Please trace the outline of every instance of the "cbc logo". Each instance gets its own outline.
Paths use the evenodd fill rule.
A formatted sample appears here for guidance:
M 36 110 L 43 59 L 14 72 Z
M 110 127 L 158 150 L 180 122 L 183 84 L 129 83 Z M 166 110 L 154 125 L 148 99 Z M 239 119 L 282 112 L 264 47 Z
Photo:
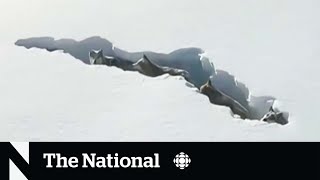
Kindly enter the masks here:
M 191 160 L 189 156 L 183 152 L 182 152 L 178 154 L 177 154 L 174 159 L 173 162 L 175 163 L 176 167 L 181 168 L 179 169 L 184 169 L 189 166 L 189 165 L 191 162 Z

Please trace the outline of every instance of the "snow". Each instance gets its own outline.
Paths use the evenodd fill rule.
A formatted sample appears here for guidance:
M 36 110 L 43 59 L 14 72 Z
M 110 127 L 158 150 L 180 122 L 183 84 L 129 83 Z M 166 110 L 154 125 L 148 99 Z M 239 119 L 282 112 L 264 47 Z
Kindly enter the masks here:
M 318 111 L 320 106 L 319 61 L 319 33 L 320 24 L 317 20 L 320 14 L 317 10 L 320 2 L 311 0 L 301 1 L 271 0 L 267 2 L 239 1 L 182 1 L 178 0 L 172 1 L 112 1 L 95 0 L 94 2 L 80 1 L 76 4 L 60 0 L 43 2 L 39 0 L 27 2 L 21 0 L 1 1 L 0 10 L 0 33 L 0 140 L 5 141 L 171 141 L 320 141 L 320 117 Z M 177 48 L 192 46 L 204 49 L 217 68 L 226 70 L 236 76 L 238 80 L 245 83 L 253 95 L 271 95 L 279 99 L 279 106 L 290 113 L 289 124 L 284 126 L 254 121 L 234 119 L 230 116 L 228 108 L 212 105 L 206 96 L 201 95 L 194 89 L 186 86 L 181 78 L 164 76 L 152 78 L 133 72 L 124 72 L 116 68 L 86 65 L 66 54 L 33 49 L 28 50 L 14 45 L 15 41 L 21 38 L 44 36 L 52 36 L 58 38 L 74 38 L 80 40 L 95 35 L 99 35 L 110 39 L 117 43 L 115 47 L 122 47 L 131 51 L 150 50 L 168 53 Z M 58 16 L 56 9 L 63 15 Z M 165 9 L 166 15 L 160 15 Z
M 125 72 L 119 69 L 102 66 L 90 66 L 74 60 L 71 56 L 60 53 L 50 53 L 37 49 L 27 50 L 12 46 L 5 48 L 1 48 L 0 81 L 1 85 L 0 96 L 0 117 L 2 124 L 0 131 L 1 140 L 10 139 L 20 141 L 24 140 L 81 141 L 135 141 L 139 140 L 148 141 L 191 141 L 254 140 L 266 140 L 284 138 L 282 134 L 287 129 L 278 125 L 232 119 L 228 108 L 210 104 L 208 98 L 198 93 L 197 90 L 186 86 L 182 78 L 163 76 L 155 78 L 147 77 L 135 72 Z M 3 60 L 9 57 L 10 61 Z

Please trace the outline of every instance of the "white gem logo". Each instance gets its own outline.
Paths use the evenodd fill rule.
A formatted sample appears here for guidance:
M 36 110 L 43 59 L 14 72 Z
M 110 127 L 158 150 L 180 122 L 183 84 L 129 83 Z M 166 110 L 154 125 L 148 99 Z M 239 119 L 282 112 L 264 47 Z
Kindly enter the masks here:
M 189 156 L 183 152 L 182 152 L 178 154 L 177 154 L 174 159 L 173 162 L 175 163 L 176 167 L 181 168 L 179 169 L 184 169 L 189 166 L 189 165 L 191 162 L 191 160 Z

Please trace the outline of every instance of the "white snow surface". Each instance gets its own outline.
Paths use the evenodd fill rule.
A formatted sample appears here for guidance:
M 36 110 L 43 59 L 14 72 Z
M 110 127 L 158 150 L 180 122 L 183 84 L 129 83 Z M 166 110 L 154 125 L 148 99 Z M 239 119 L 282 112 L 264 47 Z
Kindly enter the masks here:
M 84 141 L 225 141 L 241 140 L 239 141 L 256 140 L 297 140 L 299 131 L 294 122 L 286 126 L 265 123 L 256 121 L 232 119 L 228 108 L 210 104 L 207 97 L 198 93 L 196 89 L 188 88 L 182 78 L 165 76 L 154 78 L 147 77 L 135 72 L 125 72 L 119 69 L 102 66 L 89 66 L 75 60 L 70 56 L 57 52 L 51 53 L 41 50 L 12 47 L 1 48 L 0 81 L 1 85 L 0 94 L 0 112 L 1 126 L 0 133 L 1 140 L 21 140 Z
M 0 2 L 0 100 L 0 141 L 7 141 L 320 141 L 320 118 L 319 111 L 320 103 L 319 38 L 320 24 L 318 20 L 320 3 L 314 0 L 298 1 L 291 0 L 243 1 L 230 0 L 226 1 L 207 0 L 191 1 L 183 0 L 143 1 L 107 0 L 79 1 L 75 4 L 70 1 L 55 0 L 49 1 L 34 0 L 30 1 L 14 0 Z M 235 75 L 238 80 L 245 83 L 254 95 L 271 95 L 279 99 L 279 106 L 290 113 L 289 124 L 284 126 L 256 121 L 234 119 L 230 116 L 228 108 L 210 104 L 208 98 L 187 86 L 182 78 L 164 76 L 152 78 L 133 72 L 125 72 L 119 69 L 101 66 L 88 66 L 66 54 L 55 52 L 51 53 L 37 49 L 28 50 L 14 45 L 15 41 L 21 38 L 44 36 L 50 36 L 58 38 L 73 38 L 80 40 L 93 35 L 99 35 L 115 41 L 116 45 L 131 51 L 149 50 L 167 53 L 175 49 L 192 46 L 204 49 L 217 68 L 225 70 Z

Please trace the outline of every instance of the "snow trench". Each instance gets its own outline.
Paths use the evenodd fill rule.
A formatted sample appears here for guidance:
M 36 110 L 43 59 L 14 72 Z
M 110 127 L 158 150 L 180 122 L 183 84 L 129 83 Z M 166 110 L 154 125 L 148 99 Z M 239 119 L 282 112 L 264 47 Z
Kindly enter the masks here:
M 28 48 L 36 48 L 45 49 L 50 52 L 60 50 L 89 65 L 93 65 L 97 64 L 117 67 L 126 71 L 136 71 L 148 76 L 155 77 L 166 73 L 175 76 L 181 76 L 199 90 L 199 92 L 207 96 L 212 104 L 227 106 L 230 108 L 233 116 L 243 118 L 241 119 L 262 120 L 268 122 L 275 122 L 284 125 L 288 123 L 289 113 L 273 107 L 277 98 L 270 96 L 255 96 L 251 94 L 248 88 L 244 83 L 237 81 L 235 77 L 228 72 L 223 70 L 216 69 L 211 61 L 206 57 L 201 55 L 205 52 L 199 48 L 187 48 L 179 49 L 167 54 L 148 51 L 136 52 L 130 52 L 117 48 L 109 41 L 98 36 L 94 36 L 81 41 L 77 41 L 72 39 L 64 39 L 56 40 L 51 37 L 37 37 L 19 40 L 14 44 Z

